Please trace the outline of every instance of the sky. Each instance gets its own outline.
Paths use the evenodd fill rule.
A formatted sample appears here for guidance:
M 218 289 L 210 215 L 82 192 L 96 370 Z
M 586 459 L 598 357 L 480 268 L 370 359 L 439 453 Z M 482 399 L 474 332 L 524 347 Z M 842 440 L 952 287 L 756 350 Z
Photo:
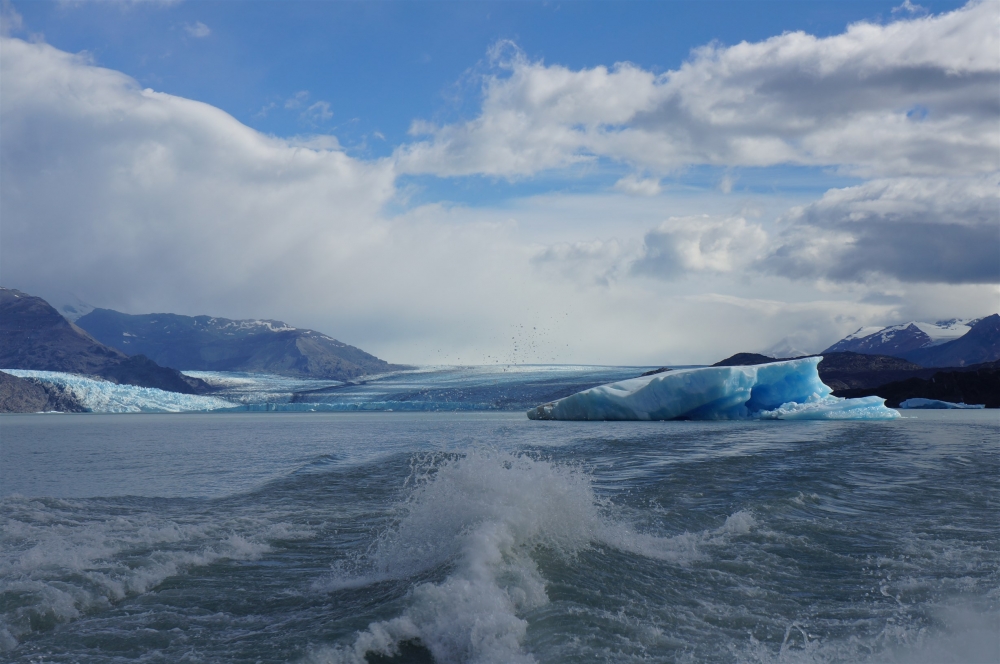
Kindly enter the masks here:
M 322 331 L 396 363 L 565 363 L 657 365 L 713 362 L 738 351 L 820 350 L 861 326 L 984 316 L 1000 310 L 1000 3 L 835 1 L 579 2 L 155 2 L 3 2 L 0 44 L 0 284 L 60 302 L 70 298 L 119 311 L 275 319 Z

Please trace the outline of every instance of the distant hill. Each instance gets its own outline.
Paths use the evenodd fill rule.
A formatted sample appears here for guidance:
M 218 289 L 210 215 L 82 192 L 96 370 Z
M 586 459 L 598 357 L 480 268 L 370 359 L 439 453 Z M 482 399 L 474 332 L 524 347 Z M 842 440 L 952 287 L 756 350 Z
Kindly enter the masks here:
M 43 299 L 12 289 L 0 287 L 0 368 L 67 372 L 101 377 L 114 382 L 192 394 L 210 391 L 210 386 L 203 381 L 184 376 L 176 370 L 160 366 L 146 357 L 132 357 L 95 339 L 65 318 Z
M 897 408 L 901 402 L 911 398 L 928 398 L 956 403 L 963 402 L 969 404 L 983 404 L 988 408 L 1000 408 L 1000 362 L 989 362 L 958 370 L 944 371 L 936 371 L 928 378 L 913 377 L 874 387 L 838 390 L 833 395 L 851 398 L 875 395 L 885 399 L 888 406 Z
M 735 366 L 749 366 L 781 361 L 776 358 L 756 353 L 742 352 L 744 353 L 738 353 L 716 363 L 710 366 L 716 367 Z
M 361 376 L 408 368 L 404 366 L 391 364 L 359 349 L 316 331 L 296 328 L 276 320 L 234 320 L 204 316 L 187 316 L 167 313 L 131 315 L 107 309 L 96 309 L 77 320 L 77 324 L 101 342 L 121 348 L 128 354 L 143 354 L 159 363 L 187 370 L 264 372 L 307 377 L 347 380 Z
M 913 377 L 928 377 L 934 373 L 935 369 L 927 369 L 911 362 L 895 357 L 848 352 L 830 352 L 822 354 L 823 359 L 818 366 L 818 372 L 821 380 L 834 390 L 873 387 L 886 383 Z M 782 360 L 754 353 L 738 353 L 711 366 L 758 365 Z
M 822 355 L 824 359 L 819 363 L 818 370 L 821 380 L 835 391 L 840 389 L 873 387 L 890 382 L 915 377 L 927 377 L 935 372 L 900 358 L 881 355 L 875 355 L 851 352 L 829 352 Z

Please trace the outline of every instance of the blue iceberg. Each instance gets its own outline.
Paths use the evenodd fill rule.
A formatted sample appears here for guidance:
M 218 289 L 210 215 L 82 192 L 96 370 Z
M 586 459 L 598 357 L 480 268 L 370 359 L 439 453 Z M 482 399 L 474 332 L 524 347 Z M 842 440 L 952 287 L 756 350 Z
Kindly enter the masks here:
M 822 356 L 751 366 L 712 367 L 671 371 L 598 386 L 528 410 L 529 419 L 550 420 L 671 420 L 680 419 L 703 420 L 770 419 L 795 420 L 842 420 L 846 419 L 885 420 L 901 417 L 897 411 L 886 407 L 882 398 L 872 397 L 848 399 L 832 396 L 832 390 L 820 380 L 817 368 Z
M 964 402 L 956 403 L 932 399 L 922 398 L 911 398 L 902 402 L 899 407 L 903 409 L 985 409 L 985 404 L 965 404 Z

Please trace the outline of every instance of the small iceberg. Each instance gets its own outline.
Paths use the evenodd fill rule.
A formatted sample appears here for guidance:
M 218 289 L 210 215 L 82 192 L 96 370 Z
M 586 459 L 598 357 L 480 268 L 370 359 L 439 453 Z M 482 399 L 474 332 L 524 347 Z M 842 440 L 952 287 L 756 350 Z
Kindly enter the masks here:
M 814 420 L 888 420 L 900 417 L 898 411 L 885 406 L 882 398 L 873 396 L 849 399 L 832 396 L 832 390 L 820 380 L 817 368 L 822 356 L 751 366 L 712 367 L 665 372 L 598 386 L 531 409 L 526 413 L 531 420 L 729 420 L 752 419 Z
M 956 403 L 932 399 L 920 398 L 910 398 L 900 403 L 899 408 L 904 409 L 985 409 L 985 404 L 965 404 L 964 402 Z

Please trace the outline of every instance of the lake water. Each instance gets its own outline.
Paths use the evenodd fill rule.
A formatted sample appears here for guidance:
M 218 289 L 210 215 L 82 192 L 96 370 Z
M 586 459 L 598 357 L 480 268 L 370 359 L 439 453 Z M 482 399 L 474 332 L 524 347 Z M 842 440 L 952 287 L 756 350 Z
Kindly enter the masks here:
M 534 422 L 520 412 L 295 413 L 7 415 L 0 419 L 0 658 L 12 662 L 533 662 L 1000 662 L 1000 418 L 997 411 L 922 411 L 888 422 Z

